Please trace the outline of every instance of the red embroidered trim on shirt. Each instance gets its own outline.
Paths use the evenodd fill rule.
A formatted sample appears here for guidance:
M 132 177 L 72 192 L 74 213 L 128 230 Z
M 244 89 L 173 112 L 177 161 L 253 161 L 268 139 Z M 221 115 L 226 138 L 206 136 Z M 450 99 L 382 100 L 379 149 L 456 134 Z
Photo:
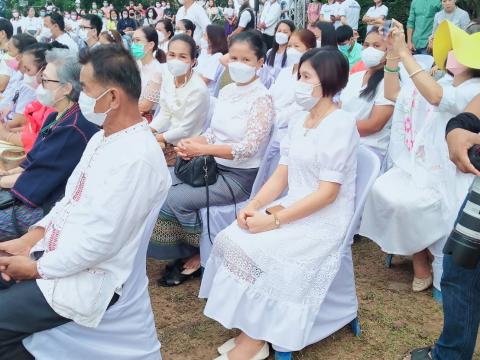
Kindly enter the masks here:
M 82 195 L 85 184 L 85 182 L 86 178 L 85 173 L 82 172 L 82 174 L 80 176 L 74 191 L 72 198 L 73 200 L 78 202 L 80 199 Z

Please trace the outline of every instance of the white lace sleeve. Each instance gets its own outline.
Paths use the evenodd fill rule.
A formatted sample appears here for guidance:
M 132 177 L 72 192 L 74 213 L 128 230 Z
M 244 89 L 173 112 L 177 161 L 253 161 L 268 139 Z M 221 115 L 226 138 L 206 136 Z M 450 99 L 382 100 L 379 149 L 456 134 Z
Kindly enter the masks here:
M 241 142 L 232 144 L 232 154 L 234 160 L 243 160 L 252 157 L 258 150 L 265 138 L 269 135 L 274 119 L 274 113 L 273 102 L 271 96 L 267 95 L 256 100 L 252 105 L 247 124 L 247 130 L 244 138 Z
M 141 95 L 141 98 L 145 100 L 150 101 L 157 104 L 160 102 L 160 98 L 161 82 L 160 83 L 153 81 L 148 81 L 148 82 L 144 90 Z
M 212 129 L 210 127 L 201 135 L 204 136 L 206 139 L 208 144 L 214 144 L 216 141 L 215 134 L 214 136 Z

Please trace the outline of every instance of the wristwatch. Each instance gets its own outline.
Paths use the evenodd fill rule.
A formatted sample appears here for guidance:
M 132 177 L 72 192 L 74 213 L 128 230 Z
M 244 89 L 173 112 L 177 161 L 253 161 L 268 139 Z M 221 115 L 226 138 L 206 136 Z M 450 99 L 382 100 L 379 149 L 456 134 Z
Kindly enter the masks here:
M 273 215 L 276 227 L 277 228 L 279 228 L 281 224 L 280 225 L 280 221 L 277 215 L 275 214 L 271 214 Z

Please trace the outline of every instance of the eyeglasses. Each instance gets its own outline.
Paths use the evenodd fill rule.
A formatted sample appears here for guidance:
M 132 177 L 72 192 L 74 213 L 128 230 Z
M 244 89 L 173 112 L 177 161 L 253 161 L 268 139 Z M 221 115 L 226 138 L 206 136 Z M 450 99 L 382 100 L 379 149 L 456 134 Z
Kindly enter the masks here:
M 47 79 L 42 77 L 41 80 L 42 87 L 45 87 L 48 82 L 56 83 L 60 83 L 60 81 L 59 80 L 55 80 Z

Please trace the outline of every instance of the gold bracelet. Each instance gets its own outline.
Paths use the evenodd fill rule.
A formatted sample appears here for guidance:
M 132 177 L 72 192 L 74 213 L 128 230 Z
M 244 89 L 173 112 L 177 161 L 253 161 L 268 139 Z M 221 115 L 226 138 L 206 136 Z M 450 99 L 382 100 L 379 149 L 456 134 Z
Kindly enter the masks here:
M 398 57 L 386 57 L 386 59 L 387 61 L 392 60 L 392 61 L 395 60 L 399 60 L 401 59 L 400 56 L 396 56 Z
M 425 69 L 421 68 L 417 70 L 408 76 L 411 78 L 413 78 L 413 77 L 421 72 L 425 71 L 423 70 Z

